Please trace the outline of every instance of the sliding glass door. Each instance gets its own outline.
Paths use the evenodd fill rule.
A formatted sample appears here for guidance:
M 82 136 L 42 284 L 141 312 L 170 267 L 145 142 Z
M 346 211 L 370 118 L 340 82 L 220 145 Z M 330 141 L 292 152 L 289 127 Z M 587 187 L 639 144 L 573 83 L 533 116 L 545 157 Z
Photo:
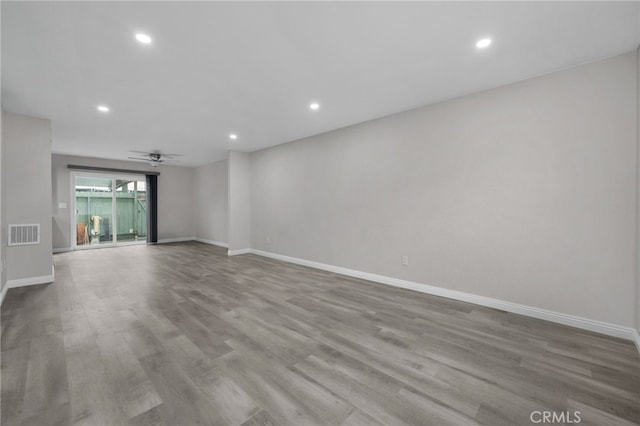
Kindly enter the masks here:
M 147 208 L 146 181 L 144 176 L 136 176 L 126 177 L 111 175 L 79 174 L 73 173 L 72 178 L 75 194 L 75 204 L 73 225 L 76 248 L 86 248 L 98 246 L 145 242 L 147 233 Z
M 116 201 L 117 231 L 116 237 L 118 242 L 146 241 L 147 225 L 146 180 L 134 179 L 117 179 L 115 197 Z
M 76 238 L 76 246 L 82 246 L 108 244 L 114 244 L 114 236 L 111 230 L 113 213 L 113 180 L 109 178 L 82 176 L 76 176 L 75 182 Z

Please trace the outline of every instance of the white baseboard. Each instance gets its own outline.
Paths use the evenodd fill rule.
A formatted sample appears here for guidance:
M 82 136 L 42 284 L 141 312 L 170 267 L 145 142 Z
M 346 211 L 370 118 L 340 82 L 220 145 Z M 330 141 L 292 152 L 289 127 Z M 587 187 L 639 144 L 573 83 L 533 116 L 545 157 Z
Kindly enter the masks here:
M 159 239 L 157 242 L 159 244 L 171 243 L 180 242 L 193 241 L 197 239 L 194 237 L 180 237 L 178 238 Z
M 52 266 L 52 271 L 51 275 L 39 276 L 25 278 L 12 280 L 8 280 L 5 285 L 8 288 L 14 288 L 26 286 L 43 284 L 50 283 L 54 282 L 55 276 L 54 266 Z
M 5 297 L 9 288 L 10 287 L 6 284 L 5 284 L 0 295 L 0 306 L 4 300 Z
M 170 243 L 192 241 L 196 241 L 207 244 L 228 248 L 228 244 L 226 243 L 213 240 L 204 239 L 195 237 L 179 237 L 181 238 L 176 238 L 162 239 L 158 240 L 158 244 Z M 73 251 L 73 248 L 55 248 L 52 253 L 60 253 Z
M 640 352 L 640 333 L 638 330 L 634 330 L 634 340 L 633 338 L 636 347 L 639 352 Z
M 196 237 L 192 240 L 199 242 L 211 245 L 213 245 L 228 248 L 228 243 L 221 242 L 213 240 L 210 240 Z
M 52 271 L 51 275 L 31 277 L 20 279 L 12 280 L 8 280 L 5 285 L 0 296 L 0 305 L 2 304 L 9 288 L 14 288 L 35 285 L 51 283 L 55 281 L 55 267 L 56 266 L 52 265 Z
M 245 254 L 252 253 L 255 251 L 252 249 L 248 248 L 246 249 L 228 250 L 228 256 L 231 256 Z
M 576 316 L 501 300 L 419 283 L 350 269 L 346 268 L 254 249 L 249 249 L 250 253 L 283 261 L 328 271 L 339 274 L 424 293 L 475 304 L 557 323 L 628 340 L 635 341 L 640 352 L 640 345 L 638 334 L 635 329 Z

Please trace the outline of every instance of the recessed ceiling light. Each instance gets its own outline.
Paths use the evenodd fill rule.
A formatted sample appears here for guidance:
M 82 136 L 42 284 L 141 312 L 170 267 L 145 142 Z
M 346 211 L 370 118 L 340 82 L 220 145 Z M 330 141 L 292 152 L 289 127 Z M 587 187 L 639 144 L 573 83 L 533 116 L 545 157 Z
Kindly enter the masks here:
M 477 41 L 476 46 L 478 48 L 485 48 L 492 44 L 492 40 L 489 38 L 484 38 Z
M 99 105 L 98 107 L 97 105 L 97 110 L 105 113 L 110 111 L 109 107 L 108 107 L 104 105 Z
M 238 134 L 232 133 L 230 135 L 229 133 L 229 138 L 232 140 L 236 140 L 238 136 L 236 135 Z
M 318 110 L 320 107 L 319 103 L 315 102 L 312 102 L 309 106 L 310 109 L 316 111 L 314 110 Z
M 150 44 L 152 41 L 151 37 L 145 34 L 141 33 L 137 33 L 135 36 L 135 37 L 140 43 L 145 44 Z

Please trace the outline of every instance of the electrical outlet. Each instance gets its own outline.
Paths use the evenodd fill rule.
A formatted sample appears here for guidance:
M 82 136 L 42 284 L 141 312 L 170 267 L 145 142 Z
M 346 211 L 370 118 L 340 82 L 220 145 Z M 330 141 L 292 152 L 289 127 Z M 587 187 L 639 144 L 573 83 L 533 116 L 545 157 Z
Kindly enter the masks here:
M 270 237 L 266 237 L 266 243 L 269 244 L 271 243 L 271 241 Z
M 409 265 L 409 260 L 408 256 L 404 255 L 406 256 L 402 256 L 402 265 L 407 266 Z
M 67 208 L 67 204 L 63 202 L 61 202 L 58 204 L 58 208 L 61 209 L 65 209 Z

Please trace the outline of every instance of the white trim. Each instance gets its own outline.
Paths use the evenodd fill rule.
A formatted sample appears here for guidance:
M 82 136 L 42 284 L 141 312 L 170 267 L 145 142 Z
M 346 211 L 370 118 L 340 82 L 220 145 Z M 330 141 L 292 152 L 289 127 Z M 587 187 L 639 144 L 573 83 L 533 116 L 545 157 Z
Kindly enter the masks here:
M 5 283 L 5 284 L 0 295 L 0 306 L 4 300 L 5 297 L 9 288 L 9 287 L 8 283 Z
M 13 280 L 9 280 L 6 282 L 1 294 L 0 295 L 0 305 L 2 304 L 7 293 L 10 288 L 14 288 L 34 285 L 52 283 L 55 279 L 55 267 L 56 266 L 52 265 L 52 271 L 51 275 L 43 276 L 39 276 L 20 279 Z
M 254 253 L 254 250 L 249 248 L 245 248 L 247 249 L 228 250 L 228 256 L 232 256 L 244 254 Z
M 130 241 L 114 243 L 107 243 L 91 244 L 79 246 L 76 245 L 75 249 L 72 249 L 72 251 L 79 251 L 99 249 L 108 248 L 117 248 L 130 246 L 141 245 L 147 245 L 146 238 L 136 241 Z
M 55 254 L 58 253 L 70 252 L 74 250 L 73 249 L 69 247 L 64 247 L 66 248 L 55 248 L 51 251 Z
M 194 241 L 196 237 L 180 237 L 178 238 L 174 238 L 160 239 L 156 242 L 159 244 L 172 243 L 179 242 Z
M 374 274 L 283 255 L 254 249 L 249 249 L 250 253 L 283 261 L 310 267 L 348 276 L 406 289 L 466 302 L 553 322 L 624 339 L 634 341 L 640 352 L 640 339 L 635 329 L 618 325 L 552 311 L 458 291 Z
M 213 240 L 210 240 L 196 237 L 192 240 L 199 242 L 211 245 L 213 245 L 228 248 L 228 243 L 221 242 Z
M 69 184 L 70 188 L 69 197 L 69 224 L 71 249 L 74 250 L 77 248 L 77 230 L 76 211 L 77 207 L 76 204 L 77 202 L 75 192 L 75 187 L 76 173 L 70 170 L 69 175 Z M 60 202 L 57 199 L 56 202 Z
M 638 352 L 640 352 L 640 332 L 637 330 L 633 330 L 633 335 L 634 333 L 633 339 Z
M 51 275 L 30 277 L 26 278 L 12 280 L 8 280 L 5 285 L 6 288 L 14 288 L 26 286 L 43 284 L 50 283 L 54 282 L 55 278 L 55 270 L 52 264 L 52 271 Z
M 207 244 L 228 248 L 228 243 L 194 237 L 184 237 L 179 238 L 175 238 L 163 239 L 158 240 L 157 244 L 171 243 L 178 242 L 195 241 Z M 120 247 L 128 245 L 145 244 L 147 241 L 139 241 L 137 242 L 121 242 L 117 245 L 113 244 L 103 244 L 91 246 L 92 245 L 79 247 L 77 249 L 81 250 L 93 248 Z M 62 248 L 54 248 L 52 253 L 62 253 L 67 252 L 74 251 L 74 249 L 69 247 Z M 248 251 L 243 252 L 248 254 Z

